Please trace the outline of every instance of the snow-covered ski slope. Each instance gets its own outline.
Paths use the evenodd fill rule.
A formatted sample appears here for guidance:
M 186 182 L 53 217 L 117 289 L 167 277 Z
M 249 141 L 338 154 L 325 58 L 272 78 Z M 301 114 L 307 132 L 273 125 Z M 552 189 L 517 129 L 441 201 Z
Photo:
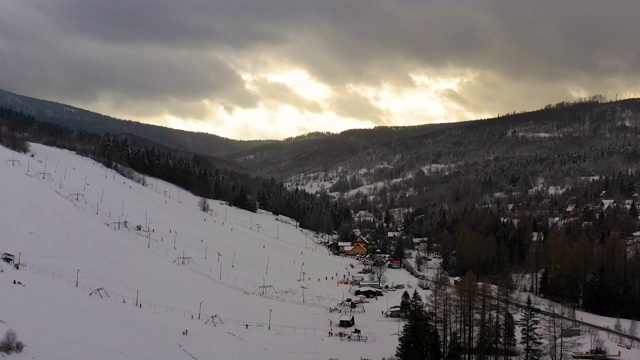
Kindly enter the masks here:
M 148 186 L 140 185 L 91 160 L 68 151 L 31 143 L 31 154 L 18 154 L 0 146 L 0 251 L 15 254 L 24 265 L 19 271 L 4 263 L 0 275 L 0 337 L 10 327 L 27 346 L 23 353 L 11 355 L 17 359 L 341 359 L 381 358 L 395 353 L 399 323 L 380 314 L 390 306 L 399 304 L 401 291 L 391 292 L 365 305 L 366 313 L 356 315 L 356 326 L 368 338 L 366 343 L 342 341 L 337 337 L 329 337 L 329 319 L 336 333 L 339 314 L 327 311 L 344 298 L 351 297 L 349 285 L 338 285 L 336 280 L 362 268 L 352 260 L 328 255 L 326 248 L 314 242 L 322 240 L 296 227 L 292 220 L 264 213 L 253 214 L 210 200 L 211 212 L 205 213 L 198 209 L 198 198 L 163 181 L 147 178 Z M 404 270 L 388 270 L 389 283 L 415 283 Z M 105 290 L 90 296 L 91 292 L 100 288 Z M 14 285 L 13 279 L 21 282 L 26 286 Z

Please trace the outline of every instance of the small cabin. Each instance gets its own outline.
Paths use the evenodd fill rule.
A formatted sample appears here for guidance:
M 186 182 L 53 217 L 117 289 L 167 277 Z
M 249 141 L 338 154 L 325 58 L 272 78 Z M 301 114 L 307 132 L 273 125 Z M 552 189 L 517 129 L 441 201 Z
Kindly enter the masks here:
M 380 285 L 379 281 L 361 281 L 359 285 L 361 286 L 359 287 L 370 287 L 376 289 L 380 289 Z
M 350 327 L 355 325 L 355 319 L 353 315 L 341 315 L 339 319 L 339 326 L 342 327 Z
M 401 317 L 401 307 L 399 306 L 394 306 L 390 307 L 386 314 L 386 317 L 398 318 Z

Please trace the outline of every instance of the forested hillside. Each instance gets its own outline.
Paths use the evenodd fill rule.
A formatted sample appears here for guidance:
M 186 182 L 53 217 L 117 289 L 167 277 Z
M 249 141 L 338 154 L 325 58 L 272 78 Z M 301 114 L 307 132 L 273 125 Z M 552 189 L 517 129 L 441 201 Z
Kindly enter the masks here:
M 394 246 L 414 247 L 413 238 L 427 238 L 428 249 L 442 255 L 444 268 L 452 275 L 470 274 L 484 282 L 512 278 L 510 286 L 523 288 L 567 304 L 602 314 L 639 318 L 640 311 L 634 304 L 640 301 L 640 262 L 638 211 L 640 184 L 640 100 L 634 99 L 612 102 L 596 97 L 573 103 L 559 103 L 534 112 L 504 115 L 498 118 L 458 124 L 348 131 L 341 134 L 313 134 L 238 153 L 230 160 L 243 166 L 221 167 L 204 155 L 155 147 L 153 142 L 62 127 L 7 109 L 2 109 L 2 142 L 13 148 L 25 150 L 24 141 L 41 142 L 77 151 L 133 177 L 135 172 L 166 179 L 202 197 L 217 199 L 254 211 L 258 208 L 297 219 L 300 226 L 325 233 L 338 232 L 343 240 L 350 240 L 355 229 L 374 240 L 379 251 L 400 254 Z M 254 172 L 291 175 L 285 186 L 279 178 L 261 178 L 237 170 L 244 168 Z M 387 238 L 388 232 L 401 232 L 403 240 Z

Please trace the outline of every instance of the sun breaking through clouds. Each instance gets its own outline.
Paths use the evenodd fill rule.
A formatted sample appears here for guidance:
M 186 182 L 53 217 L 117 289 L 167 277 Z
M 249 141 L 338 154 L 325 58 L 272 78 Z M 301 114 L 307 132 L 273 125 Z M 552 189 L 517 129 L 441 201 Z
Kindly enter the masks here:
M 507 112 L 538 109 L 548 104 L 599 93 L 611 98 L 637 96 L 640 85 L 640 39 L 634 34 L 640 3 L 634 0 L 606 1 L 586 0 L 519 2 L 507 1 L 482 1 L 362 0 L 318 1 L 314 0 L 154 1 L 21 0 L 0 3 L 0 88 L 22 94 L 66 103 L 116 117 L 240 139 L 280 139 L 315 131 L 336 132 L 352 128 L 449 122 L 484 118 Z

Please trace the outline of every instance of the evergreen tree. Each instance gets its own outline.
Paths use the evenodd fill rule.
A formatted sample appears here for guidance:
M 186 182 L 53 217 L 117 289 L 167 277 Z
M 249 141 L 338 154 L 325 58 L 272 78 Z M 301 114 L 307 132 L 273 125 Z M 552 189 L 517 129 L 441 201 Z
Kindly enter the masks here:
M 400 308 L 401 314 L 405 317 L 407 317 L 409 313 L 411 304 L 410 299 L 411 299 L 409 293 L 405 290 L 402 295 L 401 297 Z
M 416 359 L 435 360 L 440 360 L 442 357 L 442 353 L 439 334 L 436 328 L 430 321 L 424 309 L 424 305 L 419 294 L 414 289 L 414 294 L 410 301 L 410 308 L 408 317 L 403 329 L 396 352 L 396 357 L 400 360 Z
M 549 272 L 547 268 L 546 267 L 543 271 L 540 281 L 539 293 L 544 296 L 549 297 L 550 289 L 550 279 Z
M 539 328 L 538 309 L 534 307 L 530 296 L 528 296 L 525 307 L 521 311 L 521 320 L 518 322 L 521 327 L 521 339 L 520 343 L 524 348 L 524 360 L 537 360 L 541 358 L 541 344 L 539 332 Z
M 507 349 L 512 348 L 516 346 L 515 321 L 513 315 L 508 311 L 505 316 L 504 323 L 504 333 L 505 345 Z
M 402 239 L 397 239 L 396 242 L 392 255 L 393 260 L 402 260 L 406 257 L 404 252 L 405 248 L 404 243 Z

